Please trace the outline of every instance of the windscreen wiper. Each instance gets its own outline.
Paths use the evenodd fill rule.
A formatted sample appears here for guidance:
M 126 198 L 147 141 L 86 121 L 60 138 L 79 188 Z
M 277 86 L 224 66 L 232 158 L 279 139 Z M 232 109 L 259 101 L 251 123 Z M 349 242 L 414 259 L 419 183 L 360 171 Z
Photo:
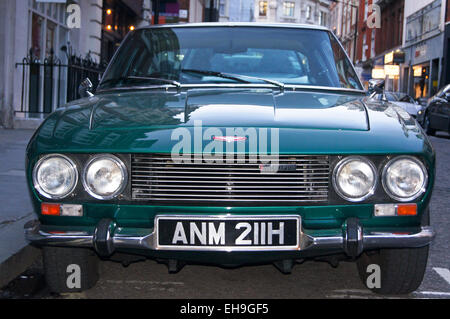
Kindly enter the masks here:
M 157 82 L 161 82 L 173 85 L 177 88 L 178 92 L 182 87 L 182 84 L 177 81 L 168 79 L 155 77 L 139 76 L 124 76 L 118 78 L 108 79 L 102 82 L 101 84 L 111 83 L 112 82 L 117 83 L 121 81 L 132 80 L 153 81 Z
M 183 69 L 180 71 L 188 73 L 194 73 L 207 75 L 224 78 L 230 79 L 245 83 L 251 83 L 250 81 L 242 79 L 246 78 L 250 80 L 255 80 L 265 82 L 276 86 L 280 88 L 281 91 L 284 91 L 285 85 L 284 83 L 278 81 L 262 78 L 251 76 L 237 74 L 220 72 L 214 71 L 205 70 L 191 69 Z
M 181 89 L 182 86 L 180 82 L 173 80 L 162 78 L 153 77 L 141 76 L 129 76 L 125 77 L 128 79 L 139 80 L 143 80 L 158 81 L 169 84 L 171 84 L 177 87 L 177 89 Z

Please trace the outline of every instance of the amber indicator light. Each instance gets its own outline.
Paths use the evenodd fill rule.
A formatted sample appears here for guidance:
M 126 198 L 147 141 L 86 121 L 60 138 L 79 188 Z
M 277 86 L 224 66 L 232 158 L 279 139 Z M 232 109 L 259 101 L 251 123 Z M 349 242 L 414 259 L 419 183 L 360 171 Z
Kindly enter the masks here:
M 42 215 L 59 216 L 60 214 L 60 204 L 56 204 L 42 203 L 41 205 L 41 209 Z
M 399 204 L 397 208 L 397 215 L 400 216 L 413 216 L 417 215 L 417 205 L 415 204 Z

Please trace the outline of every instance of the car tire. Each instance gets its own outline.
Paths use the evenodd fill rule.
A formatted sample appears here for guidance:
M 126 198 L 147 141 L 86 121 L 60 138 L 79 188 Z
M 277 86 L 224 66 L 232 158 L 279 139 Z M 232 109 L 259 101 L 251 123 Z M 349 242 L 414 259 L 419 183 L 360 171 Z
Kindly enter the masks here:
M 51 247 L 43 247 L 43 261 L 45 277 L 47 285 L 50 291 L 54 293 L 79 292 L 92 288 L 97 282 L 99 278 L 98 265 L 99 258 L 92 250 L 81 248 Z M 79 268 L 80 281 L 73 278 Z
M 426 113 L 423 122 L 423 127 L 427 135 L 434 136 L 436 132 L 436 130 L 431 128 L 430 125 L 430 121 L 428 113 Z
M 376 293 L 384 295 L 403 295 L 411 293 L 418 289 L 423 280 L 426 269 L 429 251 L 429 245 L 419 248 L 383 249 L 363 253 L 357 261 L 357 267 L 360 278 L 367 288 Z M 367 287 L 367 280 L 372 272 L 368 272 L 369 265 L 378 265 L 380 268 L 381 279 L 379 288 L 375 288 Z M 429 208 L 422 218 L 422 225 L 429 225 Z

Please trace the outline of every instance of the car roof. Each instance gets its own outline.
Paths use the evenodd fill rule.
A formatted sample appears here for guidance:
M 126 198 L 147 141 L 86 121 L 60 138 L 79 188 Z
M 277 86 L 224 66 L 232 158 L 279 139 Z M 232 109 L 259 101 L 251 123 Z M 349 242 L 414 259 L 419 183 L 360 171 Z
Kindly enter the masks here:
M 322 26 L 307 24 L 283 23 L 267 23 L 245 22 L 203 22 L 201 23 L 189 23 L 167 24 L 153 25 L 145 26 L 137 28 L 137 30 L 141 29 L 162 28 L 185 28 L 196 27 L 194 28 L 203 27 L 259 27 L 284 28 L 288 28 L 307 29 L 316 30 L 331 31 L 327 28 Z

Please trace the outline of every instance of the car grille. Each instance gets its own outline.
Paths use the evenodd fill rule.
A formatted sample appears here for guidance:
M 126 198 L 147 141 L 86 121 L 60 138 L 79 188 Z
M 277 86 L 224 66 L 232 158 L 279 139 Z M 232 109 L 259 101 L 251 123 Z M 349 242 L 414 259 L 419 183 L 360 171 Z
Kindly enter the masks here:
M 235 159 L 232 163 L 220 162 L 213 162 L 203 159 L 198 162 L 191 161 L 187 163 L 174 162 L 169 154 L 133 154 L 131 173 L 132 199 L 136 201 L 151 201 L 159 203 L 168 203 L 198 205 L 231 205 L 235 206 L 250 205 L 302 205 L 327 202 L 330 173 L 329 156 L 298 155 L 292 156 L 283 154 L 279 156 L 280 171 L 276 173 L 261 172 L 260 162 L 250 162 L 248 156 L 244 163 L 238 163 Z

